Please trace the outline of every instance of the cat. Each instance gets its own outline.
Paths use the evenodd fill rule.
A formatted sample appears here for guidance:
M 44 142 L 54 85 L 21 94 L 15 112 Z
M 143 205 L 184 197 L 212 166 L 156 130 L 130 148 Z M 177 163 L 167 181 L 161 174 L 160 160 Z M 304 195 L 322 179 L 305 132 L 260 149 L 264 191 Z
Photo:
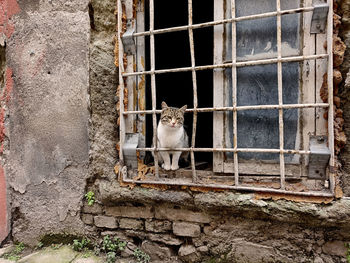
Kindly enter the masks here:
M 161 105 L 162 107 L 162 111 L 159 123 L 158 122 L 157 132 L 158 148 L 189 148 L 188 136 L 183 126 L 184 122 L 184 115 L 187 105 L 180 108 L 168 107 L 168 105 L 163 101 Z M 179 169 L 179 161 L 180 157 L 187 160 L 189 154 L 188 152 L 174 151 L 166 152 L 168 151 L 159 151 L 158 157 L 159 161 L 162 165 L 162 168 L 166 170 L 175 170 Z

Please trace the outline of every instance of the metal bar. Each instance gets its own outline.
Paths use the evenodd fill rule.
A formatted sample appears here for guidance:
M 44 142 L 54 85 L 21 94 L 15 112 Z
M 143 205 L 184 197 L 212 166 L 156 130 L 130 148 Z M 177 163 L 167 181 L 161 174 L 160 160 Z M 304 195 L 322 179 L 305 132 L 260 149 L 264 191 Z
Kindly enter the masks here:
M 155 111 L 156 109 L 156 84 L 154 70 L 155 72 L 155 47 L 153 29 L 154 31 L 154 0 L 150 0 L 149 2 L 150 22 L 150 55 L 151 73 L 152 71 L 151 78 L 151 86 L 152 100 L 153 122 L 153 144 L 156 149 L 157 149 L 157 141 L 158 143 L 157 136 L 157 119 Z M 155 175 L 158 179 L 159 178 L 159 174 L 158 157 L 157 151 L 155 151 L 154 155 L 155 171 Z
M 302 150 L 281 149 L 249 148 L 159 148 L 155 149 L 155 147 L 151 148 L 138 148 L 135 150 L 140 151 L 149 151 L 153 152 L 157 150 L 158 151 L 182 151 L 189 152 L 193 150 L 195 152 L 242 152 L 261 153 L 281 153 L 281 152 L 285 154 L 310 154 L 310 151 Z
M 328 137 L 329 135 L 328 141 L 329 147 L 331 154 L 329 166 L 331 167 L 330 172 L 330 188 L 332 193 L 334 194 L 335 188 L 335 179 L 334 168 L 335 164 L 334 149 L 334 115 L 333 92 L 333 55 L 332 57 L 333 49 L 333 11 L 332 13 L 333 7 L 333 0 L 328 0 L 329 8 L 327 26 L 327 53 L 329 54 L 328 61 L 328 71 L 327 75 L 328 93 L 328 101 L 329 105 L 328 112 Z
M 225 111 L 234 111 L 255 110 L 277 109 L 286 109 L 307 108 L 328 108 L 330 104 L 326 103 L 312 103 L 308 104 L 295 104 L 273 105 L 255 105 L 247 106 L 225 107 L 219 107 L 205 108 L 187 109 L 186 112 L 204 112 Z M 126 115 L 129 114 L 154 114 L 152 113 L 160 114 L 161 110 L 145 110 L 141 111 L 127 111 L 122 113 Z
M 232 111 L 233 115 L 233 148 L 237 150 L 237 78 L 236 55 L 237 57 L 236 50 L 236 36 L 237 38 L 236 29 L 236 15 L 235 0 L 231 0 L 231 16 L 232 22 L 231 26 L 232 30 L 231 39 L 232 37 L 231 45 L 232 61 L 232 99 L 233 107 Z M 238 153 L 234 151 L 234 167 L 235 185 L 238 186 L 239 184 L 239 172 Z
M 238 67 L 271 64 L 280 62 L 284 63 L 289 62 L 297 62 L 306 60 L 310 60 L 328 58 L 328 54 L 316 54 L 318 55 L 299 56 L 295 56 L 279 58 L 268 59 L 254 60 L 250 61 L 238 62 L 235 64 L 237 68 Z M 184 67 L 182 68 L 164 69 L 139 72 L 127 73 L 122 73 L 122 76 L 125 77 L 140 75 L 162 74 L 167 73 L 184 72 L 188 71 L 192 71 L 193 69 L 192 67 Z M 197 66 L 193 68 L 197 71 L 202 70 L 207 70 L 219 68 L 229 68 L 233 66 L 233 63 L 225 63 L 221 64 L 211 65 Z
M 240 17 L 220 20 L 208 22 L 197 24 L 180 26 L 168 28 L 153 30 L 152 33 L 154 34 L 158 34 L 174 32 L 187 30 L 190 29 L 195 29 L 209 27 L 217 25 L 248 20 L 251 20 L 264 18 L 271 17 L 279 15 L 283 15 L 299 13 L 304 12 L 310 12 L 314 10 L 314 7 L 302 7 L 304 8 L 300 8 L 285 10 L 278 12 L 271 12 Z M 144 31 L 146 32 L 142 32 L 134 33 L 133 36 L 135 37 L 151 35 L 151 31 Z
M 118 38 L 118 48 L 119 70 L 119 101 L 120 105 L 119 110 L 119 118 L 120 122 L 119 127 L 119 132 L 120 136 L 119 141 L 120 139 L 119 148 L 119 159 L 120 159 L 122 163 L 124 159 L 123 152 L 123 147 L 125 139 L 125 116 L 127 116 L 123 114 L 124 110 L 124 90 L 125 86 L 124 81 L 122 74 L 123 71 L 124 73 L 124 68 L 123 57 L 124 51 L 123 44 L 121 39 L 122 29 L 122 21 L 123 11 L 122 7 L 121 0 L 118 0 L 117 3 L 118 25 L 117 40 Z
M 195 147 L 196 130 L 197 126 L 197 110 L 196 112 L 198 102 L 197 93 L 197 80 L 195 68 L 195 56 L 194 45 L 193 30 L 191 27 L 193 23 L 193 19 L 192 0 L 188 0 L 188 22 L 189 26 L 190 26 L 188 30 L 190 46 L 191 61 L 192 73 L 193 95 L 193 104 L 194 108 L 193 115 L 193 127 L 192 131 L 191 148 L 192 149 L 190 152 L 191 160 L 192 174 L 192 178 L 193 182 L 196 182 L 197 180 L 195 164 L 195 160 L 193 148 Z
M 285 169 L 284 154 L 282 151 L 284 147 L 284 130 L 283 113 L 283 109 L 279 107 L 279 144 L 281 152 L 280 153 L 280 181 L 281 189 L 284 190 L 285 188 Z M 276 0 L 276 5 L 278 14 L 277 17 L 277 47 L 278 59 L 282 59 L 282 36 L 281 13 L 280 15 L 281 8 L 281 4 L 280 0 Z M 282 64 L 280 61 L 277 63 L 278 85 L 278 98 L 279 106 L 283 106 L 283 97 L 282 68 Z
M 142 180 L 144 181 L 128 179 L 126 174 L 123 174 L 123 181 L 128 183 L 139 184 L 150 184 L 163 185 L 182 186 L 210 188 L 223 189 L 256 192 L 279 193 L 281 194 L 303 196 L 308 196 L 329 197 L 333 197 L 333 193 L 318 192 L 314 191 L 306 192 L 299 192 L 268 188 L 255 187 L 243 186 L 233 186 L 217 184 L 199 184 L 179 182 L 174 181 L 170 181 Z

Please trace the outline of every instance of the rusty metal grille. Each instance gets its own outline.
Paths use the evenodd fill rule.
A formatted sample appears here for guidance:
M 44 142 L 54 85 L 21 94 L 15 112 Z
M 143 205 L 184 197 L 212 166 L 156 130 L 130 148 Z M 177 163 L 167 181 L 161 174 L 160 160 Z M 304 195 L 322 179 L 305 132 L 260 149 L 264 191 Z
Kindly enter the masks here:
M 159 177 L 159 169 L 157 153 L 154 155 L 155 163 L 155 180 L 135 181 L 128 178 L 125 173 L 122 178 L 125 182 L 136 183 L 196 186 L 238 190 L 279 193 L 312 196 L 320 196 L 329 197 L 334 195 L 334 170 L 330 169 L 329 177 L 330 185 L 330 192 L 301 192 L 286 190 L 285 183 L 285 154 L 309 155 L 310 151 L 306 150 L 284 149 L 284 130 L 283 109 L 326 108 L 328 112 L 328 144 L 331 154 L 329 166 L 334 168 L 334 144 L 333 121 L 333 65 L 332 52 L 333 0 L 328 0 L 329 10 L 327 20 L 327 52 L 322 54 L 282 57 L 282 39 L 281 19 L 282 15 L 310 12 L 314 11 L 314 7 L 310 6 L 287 10 L 281 10 L 281 0 L 276 0 L 277 11 L 247 16 L 236 17 L 235 0 L 231 0 L 231 18 L 197 24 L 193 24 L 192 0 L 188 0 L 188 25 L 154 30 L 154 0 L 149 0 L 149 8 L 150 26 L 148 31 L 133 33 L 134 38 L 146 36 L 150 37 L 150 71 L 126 72 L 123 63 L 124 52 L 122 38 L 122 16 L 118 15 L 119 77 L 121 91 L 119 95 L 120 107 L 120 158 L 123 162 L 123 145 L 125 141 L 125 118 L 130 115 L 141 114 L 151 114 L 153 118 L 153 147 L 138 148 L 137 151 L 148 151 L 152 152 L 176 150 L 190 152 L 192 175 L 192 183 L 187 183 L 176 181 L 162 181 Z M 156 108 L 156 74 L 184 72 L 192 72 L 193 100 L 194 107 L 185 111 L 193 113 L 193 127 L 190 148 L 159 148 L 157 144 L 157 115 L 162 111 Z M 317 103 L 283 104 L 282 73 L 282 64 L 288 62 L 301 62 L 307 60 L 317 60 L 319 59 L 327 59 L 327 65 L 328 103 Z M 236 62 L 236 23 L 240 21 L 257 19 L 268 17 L 277 17 L 277 58 L 252 60 L 240 62 Z M 242 67 L 266 64 L 276 64 L 278 77 L 278 105 L 261 105 L 237 106 L 237 68 Z M 248 110 L 263 110 L 266 109 L 278 109 L 279 137 L 279 148 L 275 149 L 255 148 L 239 148 L 237 141 L 237 112 Z M 211 27 L 223 24 L 232 24 L 232 61 L 226 63 L 201 66 L 196 66 L 194 51 L 194 45 L 193 30 L 198 28 Z M 239 152 L 270 153 L 279 153 L 280 189 L 245 186 L 240 185 L 239 163 L 238 156 Z M 219 112 L 217 111 L 233 112 L 233 148 L 196 148 L 195 144 L 197 125 L 197 114 L 201 112 Z M 216 107 L 198 108 L 197 85 L 197 71 L 217 69 L 218 68 L 232 68 L 232 107 Z M 190 44 L 191 66 L 187 67 L 163 69 L 155 70 L 155 42 L 154 38 L 156 34 L 162 34 L 177 31 L 188 31 Z M 226 152 L 233 153 L 234 177 L 234 185 L 214 184 L 198 184 L 195 162 L 195 152 Z M 123 102 L 125 82 L 128 78 L 143 75 L 151 75 L 152 110 L 141 110 L 137 111 L 125 110 Z M 123 13 L 122 0 L 118 0 L 118 14 Z

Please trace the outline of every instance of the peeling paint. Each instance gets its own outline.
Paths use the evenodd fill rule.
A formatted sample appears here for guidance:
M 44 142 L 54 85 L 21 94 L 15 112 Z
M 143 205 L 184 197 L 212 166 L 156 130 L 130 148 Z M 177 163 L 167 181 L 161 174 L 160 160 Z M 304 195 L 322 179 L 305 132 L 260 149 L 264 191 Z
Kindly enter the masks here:
M 16 0 L 2 0 L 4 1 L 0 1 L 0 34 L 3 33 L 7 38 L 11 37 L 14 31 L 14 25 L 10 20 L 14 15 L 20 12 L 20 8 Z
M 313 203 L 317 203 L 321 204 L 322 203 L 327 204 L 331 203 L 334 199 L 333 197 L 325 197 L 309 196 L 305 197 L 305 196 L 292 195 L 273 193 L 255 193 L 254 195 L 254 199 L 259 200 L 271 200 L 275 201 L 280 200 L 284 200 L 298 202 Z

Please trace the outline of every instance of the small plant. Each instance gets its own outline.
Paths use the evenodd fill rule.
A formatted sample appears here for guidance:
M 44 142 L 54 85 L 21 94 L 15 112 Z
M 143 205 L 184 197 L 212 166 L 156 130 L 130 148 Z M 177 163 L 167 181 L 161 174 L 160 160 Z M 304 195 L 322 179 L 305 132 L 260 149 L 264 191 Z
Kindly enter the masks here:
M 124 250 L 126 246 L 126 242 L 121 241 L 118 237 L 114 237 L 112 240 L 108 235 L 104 237 L 102 244 L 102 250 L 106 252 L 106 253 L 111 252 L 119 252 Z
M 93 191 L 90 191 L 86 193 L 85 196 L 85 197 L 87 201 L 89 206 L 92 206 L 94 204 L 95 200 L 95 195 Z
M 348 263 L 350 263 L 350 243 L 345 243 L 345 247 L 347 248 L 347 252 L 346 257 Z
M 136 259 L 138 263 L 149 263 L 150 261 L 150 256 L 146 253 L 138 248 L 134 251 L 134 253 L 133 254 Z
M 43 248 L 44 244 L 44 243 L 40 241 L 39 243 L 38 241 L 38 243 L 35 247 L 36 250 Z
M 3 255 L 3 258 L 13 261 L 16 261 L 20 259 L 21 257 L 20 255 L 25 248 L 25 245 L 21 242 L 19 243 L 18 243 L 12 251 Z
M 105 252 L 107 256 L 107 263 L 114 263 L 117 255 L 121 253 L 120 252 L 124 250 L 126 246 L 126 242 L 121 241 L 118 237 L 110 238 L 108 234 L 107 236 L 105 236 L 102 242 L 101 250 Z
M 73 250 L 77 251 L 79 252 L 84 250 L 84 251 L 88 250 L 89 247 L 91 243 L 92 242 L 88 239 L 83 238 L 81 241 L 77 239 L 73 240 Z
M 115 263 L 116 257 L 116 253 L 114 252 L 108 252 L 107 255 L 107 261 L 105 262 L 110 263 Z
M 61 244 L 52 244 L 51 247 L 53 250 L 57 250 L 63 246 L 63 244 L 59 243 Z

